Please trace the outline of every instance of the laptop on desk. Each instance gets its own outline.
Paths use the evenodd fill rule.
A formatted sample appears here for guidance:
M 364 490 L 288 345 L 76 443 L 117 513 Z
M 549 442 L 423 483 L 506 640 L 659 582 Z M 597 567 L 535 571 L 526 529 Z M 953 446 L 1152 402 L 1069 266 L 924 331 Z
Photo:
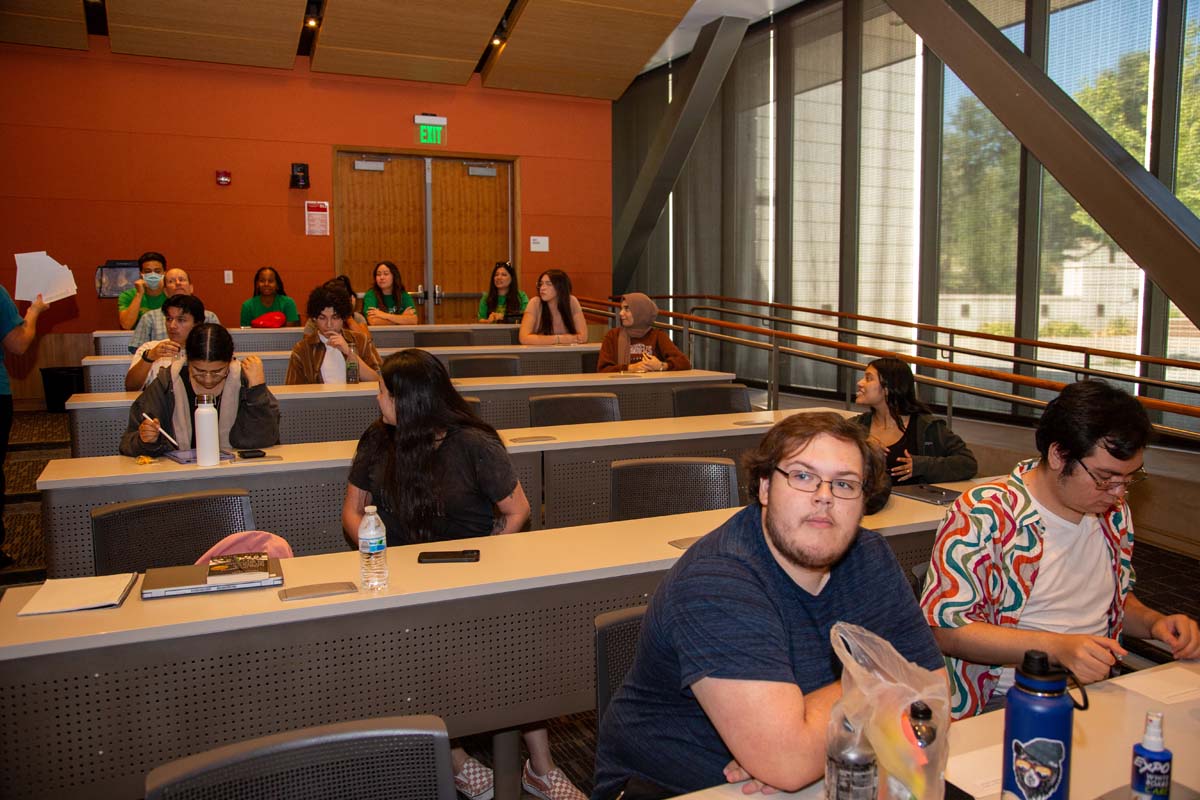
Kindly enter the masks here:
M 142 599 L 153 599 L 174 596 L 265 587 L 282 585 L 284 579 L 278 558 L 270 558 L 268 562 L 269 577 L 238 582 L 209 584 L 207 580 L 209 569 L 207 564 L 157 568 L 148 569 L 141 588 Z

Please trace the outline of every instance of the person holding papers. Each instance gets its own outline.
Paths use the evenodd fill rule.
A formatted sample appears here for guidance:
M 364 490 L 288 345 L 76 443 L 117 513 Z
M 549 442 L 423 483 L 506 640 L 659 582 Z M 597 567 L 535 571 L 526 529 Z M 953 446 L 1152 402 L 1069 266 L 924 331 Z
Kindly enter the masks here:
M 118 297 L 119 322 L 122 329 L 131 330 L 146 311 L 160 308 L 167 297 L 163 285 L 167 262 L 166 257 L 160 253 L 149 251 L 140 256 L 138 260 L 140 276 L 135 282 L 133 287 L 122 292 Z
M 25 353 L 36 337 L 37 319 L 48 307 L 39 293 L 26 311 L 24 318 L 20 315 L 14 302 L 5 287 L 0 286 L 0 337 L 2 337 L 4 352 L 19 355 Z M 13 417 L 13 399 L 9 376 L 2 360 L 0 360 L 0 548 L 5 541 L 5 530 L 3 521 L 5 484 L 3 469 Z M 0 569 L 10 566 L 15 562 L 12 558 L 0 549 Z
M 389 356 L 383 363 L 377 395 L 382 416 L 361 436 L 350 470 L 341 519 L 346 537 L 357 546 L 359 528 L 366 505 L 375 505 L 386 527 L 388 546 L 520 532 L 528 519 L 531 508 L 503 444 L 494 429 L 474 415 L 452 384 L 446 368 L 428 352 L 413 348 Z M 551 800 L 586 800 L 582 794 L 553 762 L 546 728 L 541 727 L 523 732 L 531 759 L 525 763 L 522 783 L 526 792 Z M 472 800 L 486 800 L 494 795 L 492 771 L 457 747 L 451 752 L 458 791 Z
M 266 385 L 262 360 L 254 354 L 235 360 L 232 337 L 224 327 L 205 323 L 192 328 L 185 341 L 186 361 L 175 361 L 167 370 L 163 368 L 131 406 L 127 429 L 120 442 L 120 454 L 157 456 L 172 450 L 193 448 L 193 422 L 197 394 L 215 395 L 218 415 L 219 442 L 222 449 L 252 449 L 272 446 L 279 442 L 279 405 Z

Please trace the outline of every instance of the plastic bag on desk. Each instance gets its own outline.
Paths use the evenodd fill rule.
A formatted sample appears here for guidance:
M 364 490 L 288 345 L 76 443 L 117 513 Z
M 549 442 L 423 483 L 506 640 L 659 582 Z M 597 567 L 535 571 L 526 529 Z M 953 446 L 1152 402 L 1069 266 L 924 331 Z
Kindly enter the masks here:
M 948 755 L 949 708 L 948 686 L 944 676 L 907 661 L 890 643 L 864 628 L 846 623 L 836 623 L 831 630 L 831 644 L 843 665 L 842 694 L 831 716 L 844 715 L 858 735 L 865 735 L 886 778 L 880 781 L 880 798 L 942 800 L 944 792 L 943 774 Z M 923 703 L 930 712 L 928 721 L 921 719 L 924 710 L 918 706 L 913 720 L 913 703 Z

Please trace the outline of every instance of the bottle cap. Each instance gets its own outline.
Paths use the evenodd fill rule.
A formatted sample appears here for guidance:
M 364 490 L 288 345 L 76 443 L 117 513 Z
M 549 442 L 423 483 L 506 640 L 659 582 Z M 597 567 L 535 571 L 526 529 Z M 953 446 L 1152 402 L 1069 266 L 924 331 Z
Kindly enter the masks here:
M 1164 749 L 1163 728 L 1163 716 L 1162 712 L 1147 712 L 1146 717 L 1144 734 L 1142 744 L 1146 749 L 1154 751 L 1160 751 Z
M 910 719 L 920 721 L 930 721 L 932 718 L 932 711 L 928 705 L 922 701 L 915 701 L 910 706 L 909 713 Z
M 211 405 L 215 404 L 215 397 L 211 394 L 196 394 L 197 405 Z
M 377 509 L 376 505 L 367 505 L 364 510 L 367 513 L 371 514 L 376 513 Z
M 1038 650 L 1026 650 L 1021 665 L 1016 671 L 1015 681 L 1021 685 L 1043 691 L 1061 691 L 1066 689 L 1066 671 L 1060 668 L 1051 666 L 1048 653 Z

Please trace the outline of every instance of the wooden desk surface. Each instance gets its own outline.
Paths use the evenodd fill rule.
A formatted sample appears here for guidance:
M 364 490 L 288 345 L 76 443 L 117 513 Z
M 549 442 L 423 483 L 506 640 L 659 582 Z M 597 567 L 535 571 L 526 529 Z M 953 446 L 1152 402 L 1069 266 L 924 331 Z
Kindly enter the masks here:
M 653 373 L 601 373 L 473 378 L 455 378 L 453 383 L 463 395 L 481 391 L 511 389 L 545 389 L 565 392 L 574 391 L 605 391 L 605 386 L 614 386 L 620 383 L 650 383 L 729 382 L 736 378 L 732 373 L 701 370 L 688 370 Z M 272 393 L 280 400 L 310 396 L 328 398 L 361 397 L 373 395 L 377 392 L 377 384 L 372 382 L 356 384 L 319 384 L 270 387 Z M 74 394 L 66 403 L 67 411 L 95 408 L 111 408 L 131 405 L 140 392 L 110 392 L 106 393 Z

